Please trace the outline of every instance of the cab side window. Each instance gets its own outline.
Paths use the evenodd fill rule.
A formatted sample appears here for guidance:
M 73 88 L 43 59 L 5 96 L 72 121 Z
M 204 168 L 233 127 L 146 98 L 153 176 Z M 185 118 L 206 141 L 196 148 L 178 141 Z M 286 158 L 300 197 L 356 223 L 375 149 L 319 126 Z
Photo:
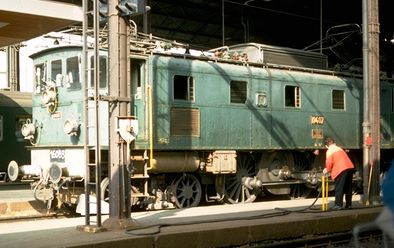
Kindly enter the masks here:
M 39 64 L 35 65 L 34 72 L 35 73 L 34 80 L 34 93 L 38 94 L 45 90 L 46 72 L 46 68 L 44 63 Z
M 59 58 L 59 60 L 55 60 L 51 62 L 51 78 L 56 84 L 56 86 L 62 86 L 63 84 L 62 79 L 63 81 L 62 70 L 62 62 Z
M 66 59 L 66 87 L 69 89 L 80 89 L 81 87 L 80 75 L 79 66 L 79 61 L 78 56 L 74 56 Z
M 107 88 L 108 77 L 107 74 L 108 69 L 107 68 L 107 57 L 103 55 L 100 55 L 99 58 L 99 66 L 98 64 L 99 70 L 99 82 L 98 84 L 100 89 L 104 88 Z M 91 74 L 90 79 L 90 85 L 93 89 L 94 85 L 94 58 L 95 57 L 91 56 L 90 61 Z

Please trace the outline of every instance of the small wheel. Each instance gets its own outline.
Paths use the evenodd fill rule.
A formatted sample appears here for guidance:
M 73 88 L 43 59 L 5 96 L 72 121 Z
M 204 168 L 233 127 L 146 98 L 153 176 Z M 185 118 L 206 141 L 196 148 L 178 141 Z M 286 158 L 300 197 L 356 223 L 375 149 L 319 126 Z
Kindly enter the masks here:
M 229 175 L 225 176 L 224 202 L 232 204 L 242 203 L 246 203 L 253 202 L 256 198 L 256 194 L 258 193 L 256 189 L 251 189 L 245 186 L 243 182 L 245 178 L 252 177 L 252 179 L 255 175 L 255 160 L 253 156 L 249 154 L 239 154 L 237 157 L 237 172 L 233 175 Z
M 109 182 L 110 184 L 108 176 L 101 181 L 101 200 L 102 200 L 109 203 Z M 137 197 L 133 197 L 131 196 L 131 205 L 133 205 L 137 204 L 138 200 L 138 198 Z M 138 193 L 132 185 L 130 189 L 132 195 L 134 193 Z
M 200 182 L 194 175 L 188 174 L 184 174 L 175 180 L 172 184 L 172 191 L 174 198 L 175 205 L 179 208 L 185 208 L 198 206 L 200 202 L 202 194 L 202 190 Z
M 46 184 L 45 184 L 41 181 L 39 181 L 35 186 L 33 190 L 33 195 L 36 200 L 41 201 L 48 204 L 47 205 L 48 209 L 51 207 L 52 203 L 52 202 L 55 198 L 55 191 L 53 187 L 50 186 L 52 185 Z

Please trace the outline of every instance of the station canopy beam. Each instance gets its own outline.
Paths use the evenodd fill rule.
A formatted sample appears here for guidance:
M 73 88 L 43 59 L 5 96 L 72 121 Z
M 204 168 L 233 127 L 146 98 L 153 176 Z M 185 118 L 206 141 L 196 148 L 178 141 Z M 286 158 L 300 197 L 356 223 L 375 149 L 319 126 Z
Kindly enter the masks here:
M 0 47 L 12 45 L 29 39 L 34 38 L 53 31 L 56 31 L 71 25 L 82 22 L 83 16 L 83 12 L 81 6 L 53 1 L 31 0 L 13 0 L 11 1 L 0 1 Z

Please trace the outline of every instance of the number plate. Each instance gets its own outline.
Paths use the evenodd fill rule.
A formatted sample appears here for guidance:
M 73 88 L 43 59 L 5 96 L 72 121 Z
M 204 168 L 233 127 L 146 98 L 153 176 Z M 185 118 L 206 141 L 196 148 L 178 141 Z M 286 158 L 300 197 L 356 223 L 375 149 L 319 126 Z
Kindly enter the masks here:
M 50 156 L 50 162 L 65 162 L 65 150 L 63 149 L 51 149 L 49 154 Z

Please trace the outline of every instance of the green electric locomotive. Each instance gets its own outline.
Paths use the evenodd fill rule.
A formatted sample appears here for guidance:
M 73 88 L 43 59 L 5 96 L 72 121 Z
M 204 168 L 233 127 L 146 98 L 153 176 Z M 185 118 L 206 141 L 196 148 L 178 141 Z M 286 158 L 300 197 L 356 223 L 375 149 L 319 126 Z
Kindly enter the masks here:
M 252 43 L 214 49 L 209 51 L 198 51 L 160 42 L 151 37 L 145 37 L 146 41 L 136 44 L 131 39 L 129 60 L 131 114 L 127 133 L 130 137 L 131 191 L 132 205 L 140 204 L 149 209 L 168 207 L 191 207 L 199 205 L 201 200 L 235 203 L 253 202 L 259 195 L 267 194 L 288 195 L 292 198 L 305 197 L 311 190 L 319 186 L 324 163 L 324 151 L 315 156 L 314 150 L 323 150 L 323 139 L 328 136 L 335 137 L 338 144 L 347 150 L 358 169 L 354 177 L 355 183 L 362 181 L 360 164 L 362 160 L 362 79 L 360 75 L 327 70 L 326 56 L 316 53 Z M 83 181 L 86 167 L 84 143 L 93 144 L 95 130 L 90 120 L 94 116 L 91 83 L 92 73 L 88 72 L 88 82 L 84 85 L 82 74 L 82 46 L 67 46 L 48 49 L 32 55 L 35 67 L 35 83 L 33 97 L 33 119 L 24 125 L 23 134 L 31 143 L 31 164 L 11 167 L 12 177 L 15 181 L 19 175 L 36 179 L 34 190 L 36 198 L 43 201 L 50 201 L 56 194 L 62 202 L 74 204 L 83 190 Z M 99 103 L 100 139 L 103 164 L 108 160 L 110 99 L 108 95 L 108 60 L 106 51 L 101 51 L 99 58 L 100 79 L 99 86 L 100 99 Z M 382 153 L 391 154 L 394 144 L 394 86 L 392 81 L 384 79 L 381 83 L 382 131 Z M 106 198 L 108 183 L 108 165 L 103 165 L 102 198 Z M 88 108 L 88 124 L 83 113 Z M 89 69 L 94 60 L 88 59 Z

